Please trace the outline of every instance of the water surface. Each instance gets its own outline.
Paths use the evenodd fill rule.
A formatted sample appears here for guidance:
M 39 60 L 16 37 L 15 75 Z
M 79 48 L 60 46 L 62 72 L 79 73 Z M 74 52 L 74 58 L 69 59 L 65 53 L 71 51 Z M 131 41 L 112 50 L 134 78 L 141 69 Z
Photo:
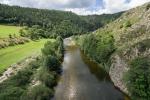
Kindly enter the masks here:
M 77 46 L 73 45 L 72 46 L 71 40 L 67 39 L 64 41 L 65 51 L 63 66 L 63 72 L 59 83 L 57 87 L 56 88 L 54 99 L 55 100 L 128 100 L 126 96 L 120 91 L 116 88 L 114 86 L 110 79 L 108 74 L 103 70 L 95 63 L 89 60 L 80 50 Z

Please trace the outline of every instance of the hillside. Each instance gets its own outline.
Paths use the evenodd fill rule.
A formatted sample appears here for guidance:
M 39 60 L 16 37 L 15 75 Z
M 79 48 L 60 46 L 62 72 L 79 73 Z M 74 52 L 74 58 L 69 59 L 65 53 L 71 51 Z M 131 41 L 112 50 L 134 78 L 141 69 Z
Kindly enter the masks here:
M 97 100 L 101 99 L 110 100 L 130 100 L 150 100 L 150 2 L 141 6 L 137 7 L 127 11 L 114 14 L 93 15 L 85 16 L 80 16 L 70 12 L 42 9 L 28 8 L 16 6 L 11 6 L 0 4 L 0 100 L 46 100 L 55 99 L 55 95 L 60 100 L 66 100 L 71 98 L 75 98 L 75 100 Z M 72 38 L 67 38 L 72 36 L 75 41 L 72 41 Z M 58 96 L 54 94 L 59 94 Z
M 109 17 L 102 22 L 99 20 L 99 16 L 95 16 L 95 17 L 92 21 L 94 21 L 94 23 L 92 23 L 91 24 L 91 18 L 83 17 L 77 15 L 71 12 L 60 11 L 56 10 L 51 10 L 30 8 L 26 8 L 15 6 L 11 6 L 0 4 L 0 23 L 7 24 L 11 24 L 24 26 L 28 26 L 30 27 L 34 25 L 38 25 L 40 26 L 42 30 L 44 30 L 47 35 L 46 36 L 46 37 L 50 37 L 58 35 L 60 35 L 63 37 L 68 37 L 72 35 L 81 34 L 91 31 L 92 31 L 104 25 L 104 23 L 108 23 L 110 21 L 115 19 L 121 15 L 122 14 L 114 15 L 103 15 Z M 92 15 L 91 17 L 93 17 Z M 103 20 L 103 17 L 102 18 Z
M 109 73 L 112 80 L 116 86 L 129 95 L 130 95 L 133 100 L 149 100 L 150 96 L 150 85 L 149 87 L 150 82 L 149 78 L 150 72 L 150 23 L 150 3 L 147 3 L 142 6 L 129 10 L 123 13 L 119 18 L 112 22 L 108 24 L 104 27 L 97 30 L 91 34 L 78 37 L 75 38 L 81 47 L 85 54 L 86 54 L 103 67 Z
M 98 28 L 102 27 L 111 22 L 115 20 L 120 17 L 123 13 L 124 12 L 118 12 L 120 13 L 111 14 L 107 14 L 97 15 L 93 15 L 81 16 L 85 21 L 91 24 L 95 27 L 95 30 Z

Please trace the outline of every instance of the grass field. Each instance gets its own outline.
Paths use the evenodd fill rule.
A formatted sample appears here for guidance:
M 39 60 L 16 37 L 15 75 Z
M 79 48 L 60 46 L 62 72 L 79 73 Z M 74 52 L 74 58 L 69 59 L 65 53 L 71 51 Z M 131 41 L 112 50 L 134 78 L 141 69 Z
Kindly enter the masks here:
M 0 25 L 0 38 L 5 38 L 9 36 L 9 34 L 16 34 L 16 36 L 19 35 L 19 30 L 22 28 L 18 26 L 12 26 L 4 25 Z
M 44 45 L 46 41 L 49 41 L 46 39 L 42 39 L 42 40 L 35 42 L 32 41 L 32 42 L 27 43 L 23 45 L 19 45 L 11 47 L 6 48 L 4 49 L 0 49 L 0 73 L 1 73 L 11 65 L 24 59 L 29 56 L 33 55 L 37 54 L 36 55 L 40 53 L 41 51 L 41 49 Z M 52 39 L 51 41 L 53 41 Z

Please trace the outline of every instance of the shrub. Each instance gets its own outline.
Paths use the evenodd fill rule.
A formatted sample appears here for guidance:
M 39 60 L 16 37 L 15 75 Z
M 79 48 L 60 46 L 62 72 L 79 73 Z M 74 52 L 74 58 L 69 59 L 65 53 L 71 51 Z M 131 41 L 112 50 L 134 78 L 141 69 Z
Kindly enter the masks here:
M 43 85 L 38 85 L 36 86 L 30 89 L 32 90 L 29 91 L 21 97 L 21 100 L 50 100 L 51 99 L 53 95 L 52 96 L 53 92 L 53 91 L 45 86 Z
M 130 65 L 130 69 L 129 70 L 126 74 L 125 77 L 126 82 L 127 80 L 127 87 L 130 93 L 131 93 L 131 98 L 132 96 L 134 100 L 149 100 L 150 98 L 150 60 L 149 60 L 150 58 L 148 57 L 141 57 L 136 59 L 132 61 L 131 61 Z
M 114 52 L 115 48 L 114 43 L 114 39 L 112 35 L 111 36 L 109 32 L 103 32 L 97 35 L 93 35 L 93 34 L 88 35 L 81 39 L 83 40 L 81 44 L 81 46 L 84 52 L 88 55 L 93 59 L 97 61 L 99 63 L 106 63 L 113 52 Z M 94 48 L 96 49 L 93 49 Z
M 123 26 L 126 28 L 129 27 L 133 26 L 132 25 L 130 21 L 126 21 Z
M 11 79 L 14 80 L 16 85 L 19 86 L 23 86 L 30 82 L 30 77 L 33 73 L 31 69 L 29 68 L 27 68 L 23 70 L 18 72 L 17 75 L 16 75 Z
M 44 67 L 40 69 L 38 73 L 39 73 L 38 77 L 40 78 L 38 79 L 48 87 L 51 88 L 55 86 L 57 82 L 56 81 L 56 77 L 57 77 L 56 73 L 48 71 L 46 70 L 48 69 L 44 69 Z
M 6 88 L 3 92 L 0 92 L 0 100 L 18 100 L 21 94 L 22 95 L 24 92 L 24 90 L 19 87 L 8 87 L 10 88 Z
M 60 68 L 60 64 L 59 60 L 55 57 L 50 55 L 46 57 L 45 56 L 44 62 L 44 66 L 46 66 L 49 70 L 59 72 Z
M 20 100 L 20 98 L 22 95 L 23 94 L 26 92 L 27 88 L 27 87 L 31 81 L 31 76 L 33 75 L 34 71 L 35 68 L 36 70 L 37 66 L 36 67 L 32 65 L 36 65 L 35 64 L 34 60 L 33 63 L 31 63 L 25 68 L 21 70 L 15 75 L 9 78 L 5 81 L 1 83 L 0 84 L 0 100 Z

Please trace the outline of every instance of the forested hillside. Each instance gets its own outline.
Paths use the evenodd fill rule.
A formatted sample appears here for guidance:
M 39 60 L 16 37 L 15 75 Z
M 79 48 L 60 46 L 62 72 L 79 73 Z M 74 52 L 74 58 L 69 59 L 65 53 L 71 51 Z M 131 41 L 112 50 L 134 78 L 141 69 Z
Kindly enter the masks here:
M 86 54 L 90 57 L 96 62 L 100 64 L 110 75 L 111 78 L 115 85 L 125 92 L 130 95 L 133 100 L 149 100 L 150 98 L 150 66 L 150 19 L 149 21 L 150 15 L 150 3 L 148 3 L 144 5 L 143 6 L 132 9 L 124 13 L 116 20 L 110 23 L 104 27 L 99 29 L 91 34 L 87 35 L 83 35 L 75 38 L 83 51 Z
M 44 32 L 46 34 L 45 37 L 57 37 L 57 35 L 61 35 L 63 37 L 67 37 L 72 35 L 81 34 L 91 31 L 93 31 L 98 28 L 120 16 L 122 14 L 112 15 L 103 15 L 102 18 L 100 16 L 100 20 L 98 15 L 96 16 L 91 16 L 91 18 L 88 18 L 90 16 L 84 17 L 82 17 L 75 14 L 71 12 L 67 12 L 54 10 L 46 10 L 31 8 L 26 8 L 15 6 L 11 6 L 0 4 L 0 23 L 7 24 L 12 24 L 16 25 L 32 27 L 34 25 L 39 25 L 40 27 Z M 92 17 L 93 17 L 95 18 L 93 20 Z M 93 21 L 92 23 L 90 22 Z
M 98 28 L 102 27 L 107 24 L 111 22 L 120 17 L 123 13 L 124 12 L 118 12 L 120 13 L 113 14 L 109 14 L 95 15 L 81 16 L 81 17 L 87 21 L 89 23 L 93 25 L 95 30 Z
M 97 70 L 101 67 L 105 72 L 109 74 L 112 81 L 109 81 L 113 84 L 126 94 L 130 96 L 132 100 L 150 100 L 150 3 L 147 4 L 127 11 L 114 14 L 93 15 L 85 16 L 80 16 L 70 12 L 43 9 L 27 8 L 16 6 L 11 6 L 0 4 L 0 50 L 1 48 L 0 59 L 5 63 L 1 64 L 0 74 L 6 77 L 4 80 L 0 80 L 0 100 L 48 100 L 54 97 L 55 88 L 54 88 L 57 84 L 60 76 L 63 69 L 61 64 L 63 60 L 62 60 L 65 54 L 64 49 L 65 48 L 64 44 L 63 39 L 68 37 L 73 36 L 73 38 L 83 52 L 88 57 L 100 67 L 95 69 Z M 85 70 L 82 70 L 80 74 L 74 77 L 75 81 L 71 82 L 67 79 L 72 80 L 70 76 L 72 74 L 78 73 L 78 70 L 71 70 L 66 78 L 68 84 L 76 83 L 82 87 L 84 87 L 84 84 L 76 82 L 76 79 L 80 77 L 83 73 L 82 79 L 88 80 L 83 77 L 84 75 L 86 76 Z M 27 56 L 32 56 L 31 53 L 32 52 L 36 53 L 36 57 L 30 61 L 28 58 L 27 61 L 29 63 L 24 62 L 22 68 L 22 62 L 20 63 L 20 58 L 23 58 Z M 9 66 L 16 72 L 11 71 L 7 74 L 1 73 L 5 71 Z M 72 48 L 69 44 L 68 47 L 74 50 L 75 43 L 69 38 L 73 45 Z M 18 64 L 16 65 L 21 69 L 16 70 L 17 66 L 10 66 L 13 62 Z M 53 39 L 52 40 L 43 45 L 47 39 Z M 92 71 L 87 69 L 88 73 L 92 72 L 92 77 L 95 78 Z M 114 95 L 112 91 L 106 91 L 106 93 Z M 73 90 L 77 88 L 69 86 L 69 93 L 71 88 Z M 41 55 L 37 54 L 44 45 L 44 47 L 41 51 Z M 106 83 L 107 79 L 104 78 L 104 83 L 106 86 L 108 88 Z M 81 62 L 78 65 L 84 66 Z M 92 86 L 92 84 L 88 84 L 86 88 L 90 85 Z M 70 93 L 71 97 L 75 95 Z M 104 84 L 100 79 L 101 84 Z M 67 61 L 71 60 L 67 58 Z M 72 52 L 67 51 L 71 54 Z M 78 92 L 81 96 L 80 91 Z M 98 85 L 94 85 L 94 87 Z

